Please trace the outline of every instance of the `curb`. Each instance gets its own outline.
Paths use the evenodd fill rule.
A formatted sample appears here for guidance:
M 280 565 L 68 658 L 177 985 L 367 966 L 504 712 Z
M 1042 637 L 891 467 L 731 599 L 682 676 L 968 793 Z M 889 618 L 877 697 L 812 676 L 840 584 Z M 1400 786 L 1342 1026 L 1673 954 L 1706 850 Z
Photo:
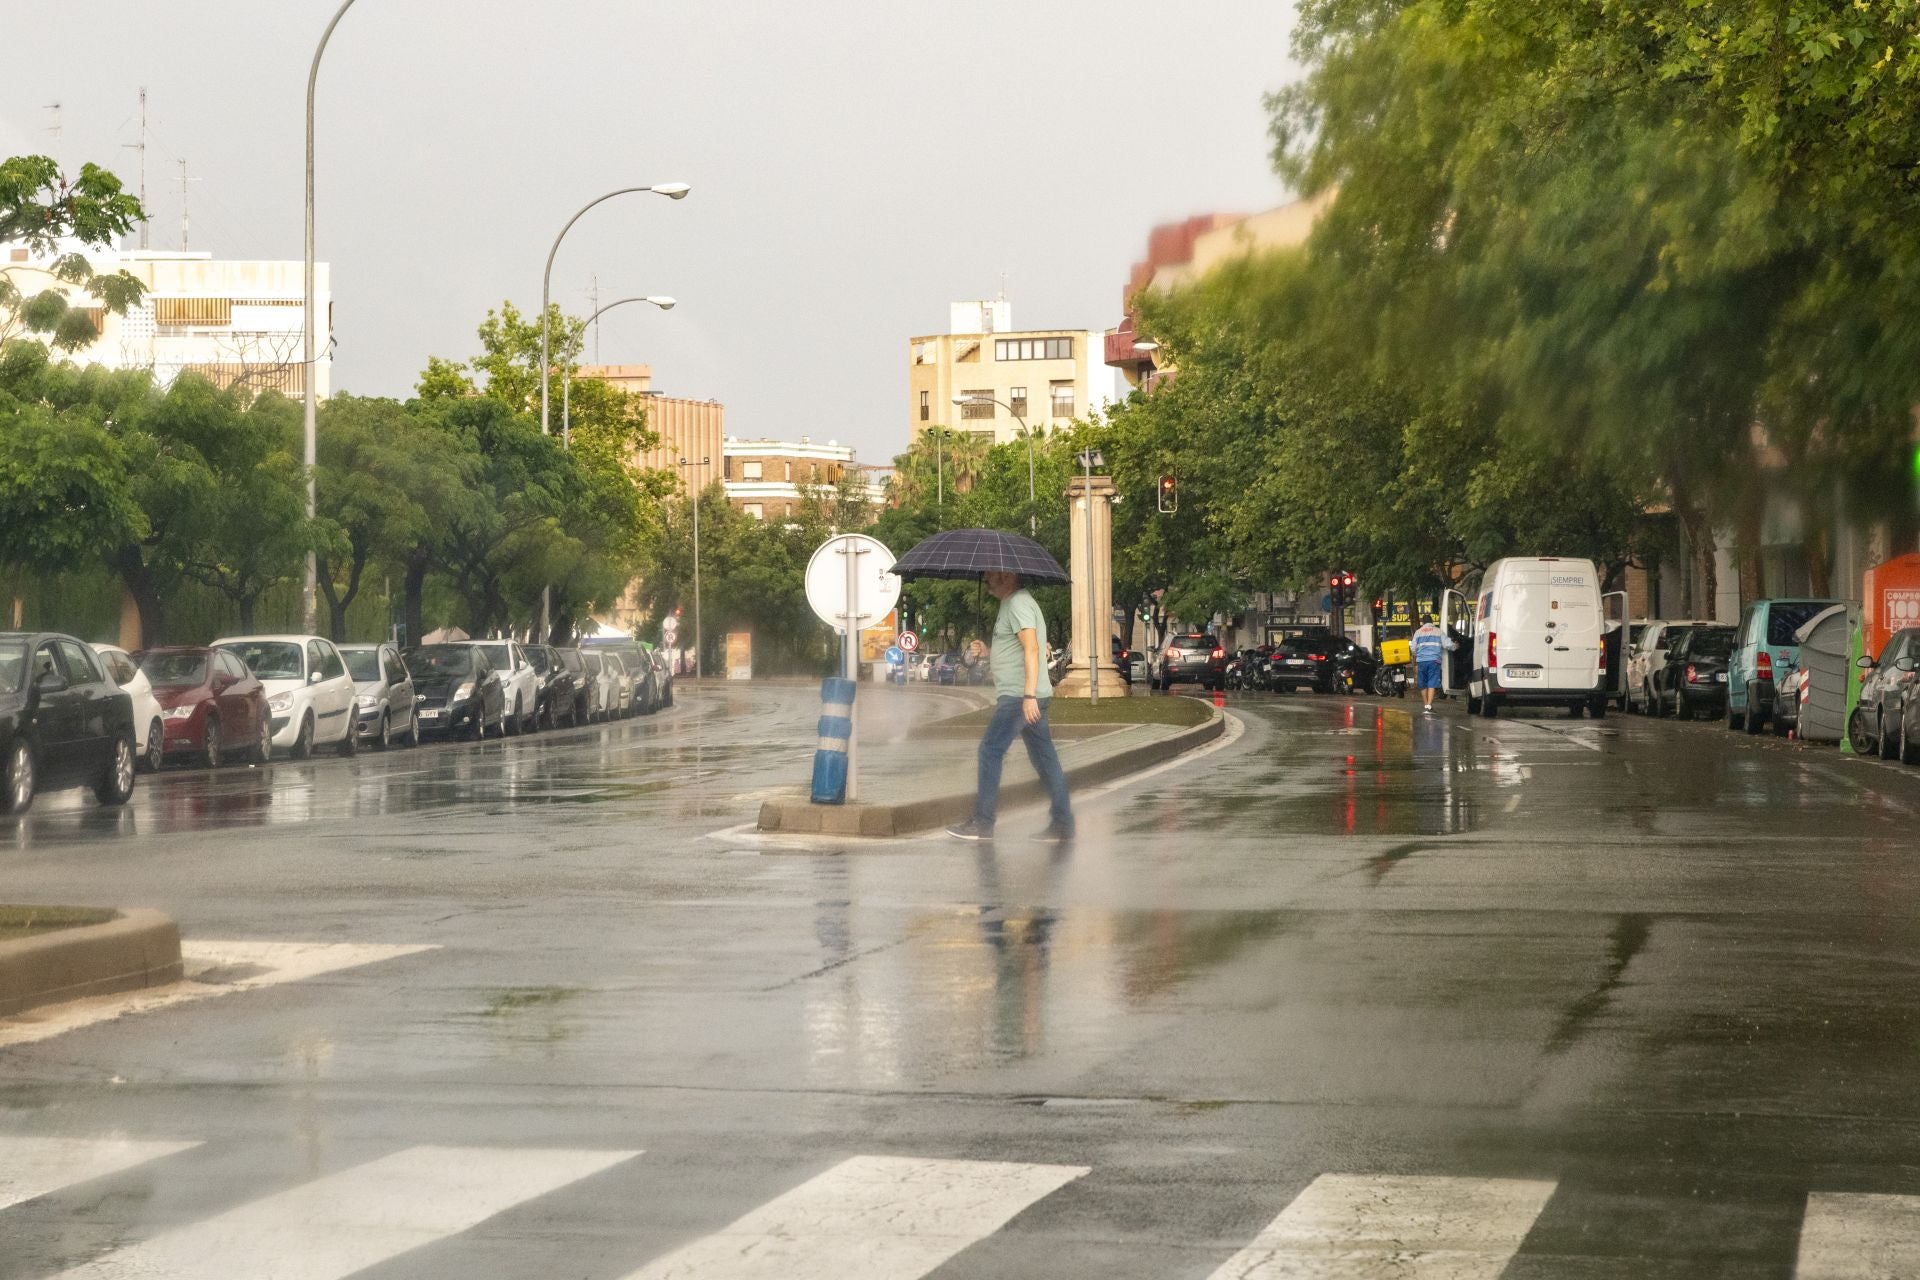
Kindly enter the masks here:
M 175 921 L 155 909 L 126 910 L 106 923 L 54 931 L 45 936 L 0 942 L 0 1017 L 10 1016 L 38 1006 L 172 983 L 184 977 L 179 936 Z
M 972 811 L 974 792 L 930 796 L 894 805 L 867 804 L 815 805 L 804 795 L 763 801 L 756 826 L 762 832 L 880 837 L 911 835 L 965 819 Z M 1207 722 L 1165 739 L 1143 745 L 1066 770 L 1069 786 L 1092 786 L 1160 764 L 1218 738 L 1226 729 L 1226 716 L 1217 711 Z M 1003 809 L 1045 798 L 1038 778 L 1003 787 L 1000 798 Z

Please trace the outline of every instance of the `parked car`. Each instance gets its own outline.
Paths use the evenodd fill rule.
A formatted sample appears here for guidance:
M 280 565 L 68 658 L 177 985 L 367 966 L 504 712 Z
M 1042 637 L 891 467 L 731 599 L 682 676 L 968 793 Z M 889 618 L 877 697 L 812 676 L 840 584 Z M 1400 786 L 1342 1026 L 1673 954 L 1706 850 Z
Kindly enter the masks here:
M 619 678 L 611 668 L 620 664 L 610 662 L 606 655 L 589 649 L 580 650 L 590 690 L 589 721 L 606 721 L 613 717 L 619 696 Z
M 1667 651 L 1682 638 L 1690 627 L 1697 624 L 1692 620 L 1661 620 L 1647 622 L 1637 638 L 1631 641 L 1627 665 L 1627 709 L 1649 715 L 1661 714 L 1660 707 L 1653 696 L 1654 675 L 1665 667 Z
M 1736 643 L 1737 628 L 1716 624 L 1694 624 L 1666 652 L 1666 664 L 1654 675 L 1655 714 L 1672 714 L 1681 719 L 1720 715 L 1727 697 L 1729 660 Z
M 422 646 L 407 650 L 403 657 L 414 683 L 417 714 L 422 734 L 483 739 L 490 729 L 503 737 L 506 731 L 505 687 L 491 664 L 485 645 L 461 642 Z
M 541 725 L 553 729 L 563 723 L 574 726 L 575 680 L 554 649 L 546 645 L 528 644 L 523 649 L 538 678 L 538 700 L 536 714 Z
M 95 644 L 93 648 L 115 684 L 128 693 L 132 701 L 136 739 L 136 766 L 151 773 L 159 768 L 163 757 L 164 730 L 159 703 L 152 693 L 150 682 L 131 655 L 116 645 Z
M 1874 750 L 1884 759 L 1898 759 L 1907 764 L 1920 764 L 1920 731 L 1920 718 L 1911 714 L 1920 699 L 1916 694 L 1916 668 L 1920 666 L 1920 627 L 1907 627 L 1891 634 L 1878 656 L 1861 655 L 1857 663 L 1865 672 L 1857 703 L 1849 722 L 1849 738 L 1855 752 L 1862 755 Z
M 664 651 L 650 644 L 642 645 L 654 668 L 660 707 L 671 707 L 674 703 L 674 689 L 675 675 L 672 665 Z
M 635 642 L 614 650 L 617 657 L 627 665 L 632 675 L 632 715 L 651 715 L 659 710 L 661 703 L 659 675 L 650 658 Z
M 217 639 L 212 646 L 235 655 L 266 689 L 272 733 L 271 749 L 287 753 L 294 759 L 306 759 L 316 747 L 331 745 L 341 757 L 354 755 L 359 741 L 354 729 L 354 683 L 336 647 L 326 638 L 307 635 L 271 635 Z
M 102 805 L 121 805 L 131 798 L 135 781 L 135 734 L 132 697 L 112 681 L 91 648 L 71 636 L 54 633 L 0 633 L 0 812 L 24 813 L 39 792 L 90 784 Z
M 941 653 L 934 658 L 931 667 L 930 682 L 941 685 L 965 684 L 963 657 L 958 651 Z
M 503 689 L 506 705 L 506 731 L 510 734 L 529 733 L 539 728 L 540 678 L 519 642 L 508 639 L 476 641 L 486 655 L 489 665 L 498 676 Z
M 232 754 L 243 754 L 263 763 L 272 758 L 272 716 L 265 687 L 240 658 L 227 650 L 198 646 L 149 648 L 138 655 L 139 666 L 162 710 L 163 726 L 162 751 L 168 757 L 191 756 L 215 768 Z
M 1799 664 L 1795 633 L 1804 624 L 1839 601 L 1807 599 L 1770 599 L 1753 602 L 1743 612 L 1729 665 L 1726 707 L 1727 727 L 1757 734 L 1765 728 L 1776 694 L 1777 683 Z
M 355 727 L 358 737 L 370 741 L 377 749 L 386 750 L 397 739 L 406 745 L 417 746 L 420 740 L 413 682 L 409 671 L 394 644 L 340 645 L 340 652 L 355 683 L 356 696 Z
M 1812 672 L 1806 665 L 1799 665 L 1780 683 L 1770 719 L 1775 736 L 1786 737 L 1793 735 L 1799 726 L 1802 709 L 1809 697 Z
M 572 706 L 569 712 L 569 724 L 577 726 L 591 722 L 593 695 L 592 682 L 581 651 L 577 647 L 554 648 L 554 653 L 573 681 Z
M 1591 560 L 1559 557 L 1509 557 L 1495 561 L 1483 575 L 1473 636 L 1467 710 L 1491 718 L 1509 704 L 1560 705 L 1577 714 L 1604 717 L 1611 695 L 1603 622 L 1599 571 Z
M 1268 664 L 1268 687 L 1276 689 L 1311 688 L 1324 693 L 1337 692 L 1343 685 L 1343 673 L 1349 674 L 1355 691 L 1369 690 L 1379 662 L 1373 653 L 1351 638 L 1323 630 L 1310 630 L 1294 634 L 1275 647 Z
M 1153 686 L 1164 690 L 1176 683 L 1196 683 L 1209 691 L 1224 688 L 1225 652 L 1217 640 L 1210 634 L 1196 631 L 1170 637 L 1162 651 Z

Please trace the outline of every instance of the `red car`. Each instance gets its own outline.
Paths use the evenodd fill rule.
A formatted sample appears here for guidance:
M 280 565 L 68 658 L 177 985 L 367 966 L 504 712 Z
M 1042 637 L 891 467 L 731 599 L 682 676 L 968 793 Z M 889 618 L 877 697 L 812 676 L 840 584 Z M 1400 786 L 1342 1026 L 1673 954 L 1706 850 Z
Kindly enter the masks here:
M 239 755 L 265 762 L 271 753 L 271 717 L 263 687 L 238 657 L 224 650 L 201 647 L 167 647 L 147 650 L 136 656 L 138 665 L 147 676 L 161 709 L 164 755 L 174 757 L 190 753 L 210 767 Z

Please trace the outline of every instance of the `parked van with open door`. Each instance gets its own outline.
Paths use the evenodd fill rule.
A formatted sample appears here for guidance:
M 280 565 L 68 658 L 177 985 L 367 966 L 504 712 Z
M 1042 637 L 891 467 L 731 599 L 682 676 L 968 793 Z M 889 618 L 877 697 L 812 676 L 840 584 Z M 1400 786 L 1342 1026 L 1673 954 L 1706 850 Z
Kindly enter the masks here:
M 1598 570 L 1590 560 L 1549 557 L 1514 557 L 1496 561 L 1483 576 L 1475 619 L 1468 683 L 1468 711 L 1492 718 L 1506 705 L 1559 705 L 1600 718 L 1617 690 L 1605 635 L 1609 625 Z

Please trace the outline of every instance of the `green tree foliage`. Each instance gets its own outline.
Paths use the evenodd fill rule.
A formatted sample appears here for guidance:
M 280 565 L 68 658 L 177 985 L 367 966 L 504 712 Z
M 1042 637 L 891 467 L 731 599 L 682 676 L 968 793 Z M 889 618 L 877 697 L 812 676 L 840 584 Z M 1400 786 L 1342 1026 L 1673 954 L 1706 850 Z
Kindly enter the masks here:
M 143 283 L 126 271 L 98 274 L 83 251 L 105 249 L 146 218 L 142 207 L 113 174 L 89 162 L 74 180 L 63 176 L 56 161 L 46 156 L 19 156 L 0 161 L 0 243 L 14 243 L 51 262 L 45 267 L 0 263 L 0 347 L 25 334 L 43 335 L 55 349 L 73 351 L 91 344 L 100 336 L 85 308 L 72 307 L 58 285 L 79 286 L 107 310 L 121 314 L 141 300 Z M 77 240 L 82 252 L 70 248 Z

